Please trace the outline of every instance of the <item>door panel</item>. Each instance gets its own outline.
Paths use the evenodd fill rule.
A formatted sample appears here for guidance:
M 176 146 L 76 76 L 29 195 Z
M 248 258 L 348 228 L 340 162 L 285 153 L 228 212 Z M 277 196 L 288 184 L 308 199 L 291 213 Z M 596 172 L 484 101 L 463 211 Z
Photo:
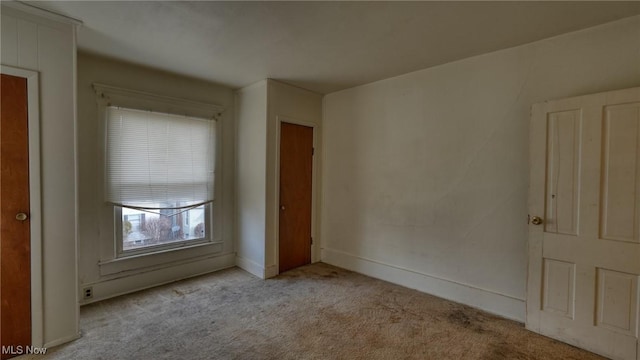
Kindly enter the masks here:
M 572 319 L 574 318 L 574 300 L 575 274 L 575 264 L 568 262 L 554 260 L 548 259 L 544 259 L 543 305 L 542 309 L 551 313 L 555 313 L 560 316 L 566 317 Z
M 577 235 L 579 195 L 579 176 L 578 171 L 579 160 L 581 121 L 582 117 L 579 110 L 551 113 L 549 114 L 547 156 L 547 193 L 552 195 L 547 206 L 547 220 L 544 224 L 545 230 L 549 232 L 573 235 Z
M 16 215 L 20 213 L 29 214 L 28 132 L 27 101 L 27 79 L 1 74 L 0 135 L 0 295 L 1 302 L 0 313 L 0 342 L 2 346 L 26 346 L 31 344 L 30 253 L 30 222 L 28 218 L 22 221 L 16 220 Z M 10 354 L 2 354 L 2 359 L 9 358 Z
M 598 287 L 597 292 L 597 300 L 598 304 L 596 317 L 597 321 L 596 326 L 601 327 L 608 328 L 626 335 L 635 336 L 635 329 L 637 309 L 637 275 L 599 268 L 597 270 Z
M 604 111 L 603 160 L 603 198 L 601 223 L 602 239 L 638 242 L 637 200 L 638 156 L 637 152 L 640 128 L 639 123 L 639 113 L 640 107 L 638 103 L 615 106 L 607 106 Z
M 313 141 L 313 128 L 289 123 L 282 123 L 280 138 L 280 201 L 279 224 L 279 271 L 282 272 L 311 262 L 311 230 L 312 196 Z
M 542 226 L 529 224 L 529 260 L 526 327 L 532 330 L 615 359 L 637 359 L 638 338 L 638 281 L 640 273 L 640 248 L 638 232 L 638 215 L 640 177 L 638 162 L 640 158 L 640 88 L 637 88 L 536 104 L 532 109 L 530 148 L 530 183 L 529 204 L 530 216 L 540 216 L 543 220 Z

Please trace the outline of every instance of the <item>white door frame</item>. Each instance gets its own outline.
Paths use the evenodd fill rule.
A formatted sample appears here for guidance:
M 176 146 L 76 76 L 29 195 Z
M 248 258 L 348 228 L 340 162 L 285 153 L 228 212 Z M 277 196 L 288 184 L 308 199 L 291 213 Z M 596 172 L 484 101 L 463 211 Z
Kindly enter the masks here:
M 42 225 L 41 202 L 40 134 L 39 97 L 39 72 L 3 65 L 0 73 L 27 79 L 27 100 L 28 104 L 29 168 L 30 228 L 31 296 L 31 324 L 32 334 L 31 338 L 32 346 L 37 347 L 43 347 L 43 311 L 42 254 Z

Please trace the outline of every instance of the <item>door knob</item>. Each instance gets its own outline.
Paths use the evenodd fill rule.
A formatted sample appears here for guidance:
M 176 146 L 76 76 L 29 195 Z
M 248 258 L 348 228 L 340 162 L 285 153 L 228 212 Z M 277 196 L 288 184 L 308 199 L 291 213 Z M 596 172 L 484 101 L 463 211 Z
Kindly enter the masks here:
M 25 213 L 21 213 L 23 212 L 16 214 L 16 220 L 20 221 L 24 221 L 28 219 L 28 215 Z
M 531 219 L 531 223 L 534 225 L 539 225 L 543 223 L 543 219 L 537 216 L 533 216 Z
M 284 205 L 283 204 L 280 208 L 282 212 L 283 211 L 286 209 Z

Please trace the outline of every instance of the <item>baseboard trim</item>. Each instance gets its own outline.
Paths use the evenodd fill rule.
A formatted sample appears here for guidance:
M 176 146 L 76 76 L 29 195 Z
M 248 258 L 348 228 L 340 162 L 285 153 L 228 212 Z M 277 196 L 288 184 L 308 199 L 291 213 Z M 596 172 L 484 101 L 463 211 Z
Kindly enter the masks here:
M 225 254 L 197 260 L 176 265 L 136 274 L 125 277 L 118 278 L 87 284 L 81 284 L 81 289 L 89 286 L 93 287 L 93 297 L 90 301 L 84 300 L 80 300 L 80 305 L 86 305 L 91 303 L 142 290 L 193 277 L 235 266 L 235 254 Z
M 236 266 L 242 269 L 259 278 L 264 279 L 265 277 L 265 268 L 253 261 L 246 258 L 240 256 L 236 256 L 235 261 Z
M 265 274 L 265 278 L 271 278 L 276 276 L 279 274 L 279 270 L 277 265 L 271 265 L 266 268 L 265 271 L 264 276 Z
M 73 335 L 65 337 L 51 341 L 44 344 L 43 347 L 48 349 L 49 348 L 55 347 L 63 344 L 69 342 L 79 339 L 82 335 L 79 333 Z
M 409 269 L 366 258 L 340 251 L 324 248 L 321 253 L 322 262 L 357 272 L 366 275 L 427 293 L 449 300 L 467 305 L 510 319 L 520 322 L 525 322 L 525 301 L 521 299 L 441 278 Z

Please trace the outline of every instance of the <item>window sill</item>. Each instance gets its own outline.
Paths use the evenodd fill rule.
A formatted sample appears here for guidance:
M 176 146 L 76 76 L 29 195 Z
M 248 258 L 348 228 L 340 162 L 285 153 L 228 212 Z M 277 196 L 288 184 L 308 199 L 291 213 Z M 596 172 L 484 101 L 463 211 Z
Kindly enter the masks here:
M 177 262 L 196 258 L 209 256 L 213 254 L 220 253 L 223 249 L 223 242 L 208 242 L 174 248 L 164 249 L 152 252 L 127 256 L 101 261 L 98 263 L 100 270 L 100 276 L 112 275 L 125 272 L 147 270 L 169 266 Z

